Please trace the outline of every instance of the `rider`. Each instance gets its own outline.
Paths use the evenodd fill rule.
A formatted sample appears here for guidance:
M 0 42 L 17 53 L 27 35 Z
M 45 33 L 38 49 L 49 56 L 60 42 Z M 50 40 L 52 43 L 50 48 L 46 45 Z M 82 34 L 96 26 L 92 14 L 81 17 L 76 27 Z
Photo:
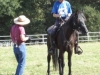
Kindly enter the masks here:
M 55 49 L 55 39 L 56 33 L 62 24 L 63 24 L 62 21 L 65 21 L 66 22 L 69 18 L 71 16 L 72 12 L 71 6 L 69 2 L 65 0 L 57 0 L 54 4 L 52 10 L 53 17 L 57 18 L 56 19 L 56 21 L 53 27 L 53 29 L 50 36 L 51 43 L 51 47 L 49 51 L 50 54 L 53 54 L 53 52 Z M 76 40 L 75 47 L 74 45 L 75 54 L 81 54 L 82 52 L 82 50 L 80 47 L 78 45 L 78 32 L 76 32 L 77 39 Z M 85 28 L 86 34 L 88 34 L 88 31 L 86 27 Z M 80 51 L 77 49 L 81 49 Z
M 51 47 L 49 51 L 49 53 L 53 54 L 53 50 L 55 49 L 55 36 L 57 31 L 61 24 L 60 25 L 61 19 L 65 21 L 67 21 L 71 15 L 72 13 L 72 11 L 71 6 L 69 2 L 65 0 L 57 0 L 54 4 L 52 10 L 53 17 L 57 18 L 56 19 L 56 21 L 53 28 L 53 34 L 51 36 Z

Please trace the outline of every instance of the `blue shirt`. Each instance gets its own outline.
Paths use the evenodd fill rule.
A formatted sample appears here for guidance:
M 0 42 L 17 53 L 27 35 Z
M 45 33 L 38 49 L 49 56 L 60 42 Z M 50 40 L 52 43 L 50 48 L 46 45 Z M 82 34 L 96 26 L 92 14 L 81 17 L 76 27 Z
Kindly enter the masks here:
M 53 6 L 52 10 L 52 14 L 56 13 L 54 14 L 60 14 L 62 18 L 67 17 L 68 14 L 72 14 L 72 11 L 70 3 L 67 1 L 63 1 L 62 3 L 58 1 L 56 1 Z

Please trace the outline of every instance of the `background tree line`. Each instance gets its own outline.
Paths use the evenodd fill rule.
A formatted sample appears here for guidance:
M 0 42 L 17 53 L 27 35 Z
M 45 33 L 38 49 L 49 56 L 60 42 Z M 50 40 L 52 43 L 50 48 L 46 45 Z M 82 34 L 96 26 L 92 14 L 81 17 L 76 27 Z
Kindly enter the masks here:
M 52 17 L 51 11 L 53 4 L 56 0 L 0 0 L 0 34 L 3 35 L 9 35 L 10 29 L 13 24 L 13 19 L 18 16 L 22 14 L 26 15 L 31 21 L 31 23 L 27 26 L 25 26 L 26 30 L 26 33 L 29 34 L 37 34 L 46 33 L 46 29 L 51 25 L 54 24 L 55 18 Z M 86 17 L 87 19 L 86 23 L 87 27 L 89 30 L 90 31 L 100 31 L 100 0 L 69 0 L 69 3 L 70 1 L 72 8 L 74 14 L 75 10 L 79 9 L 79 10 L 83 9 Z

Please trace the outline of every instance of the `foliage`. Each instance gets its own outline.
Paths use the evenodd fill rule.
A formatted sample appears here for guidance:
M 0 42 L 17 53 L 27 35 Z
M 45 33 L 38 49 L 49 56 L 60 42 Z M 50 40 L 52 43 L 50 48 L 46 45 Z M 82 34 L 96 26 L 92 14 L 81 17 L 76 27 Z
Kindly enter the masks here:
M 20 7 L 20 3 L 19 5 L 20 2 L 17 0 L 11 0 L 13 1 L 9 0 L 0 0 L 0 17 L 4 17 L 6 15 L 10 16 L 14 16 L 16 14 L 15 10 L 16 12 L 16 9 Z
M 20 9 L 20 3 L 19 5 L 20 1 L 16 0 L 0 0 L 0 27 L 1 25 L 0 30 L 1 35 L 9 34 L 9 31 L 11 30 L 9 30 L 12 23 L 12 20 L 13 18 L 16 14 L 15 10 L 16 11 L 19 7 Z
M 26 25 L 26 30 L 28 34 L 31 34 L 36 33 L 34 34 L 39 33 L 45 33 L 45 27 L 44 22 L 45 24 L 45 17 L 44 19 L 45 15 L 44 11 L 45 13 L 44 8 L 45 4 L 45 0 L 33 0 L 35 1 L 31 0 L 21 0 L 24 1 L 20 4 L 22 8 L 21 7 L 18 11 L 19 14 L 17 16 L 21 14 L 23 14 L 27 16 L 31 21 L 31 22 L 27 27 Z M 44 6 L 42 5 L 44 2 Z
M 96 31 L 100 30 L 100 14 L 99 16 L 100 12 L 94 8 L 90 6 L 84 6 L 84 11 L 86 15 L 87 21 L 87 23 L 86 23 L 89 30 L 90 31 Z
M 13 19 L 18 16 L 22 14 L 26 15 L 31 21 L 31 23 L 27 26 L 25 27 L 26 29 L 27 34 L 33 34 L 42 33 L 46 33 L 46 29 L 51 25 L 54 24 L 55 18 L 52 17 L 51 10 L 53 5 L 56 0 L 0 0 L 0 31 L 1 35 L 9 35 L 10 29 L 13 24 Z M 99 31 L 100 29 L 99 27 L 100 23 L 100 16 L 99 18 L 100 10 L 100 0 L 83 0 L 85 1 L 81 0 L 68 0 L 71 4 L 73 12 L 74 13 L 77 9 L 82 10 L 80 9 L 85 9 L 84 12 L 86 14 L 87 18 L 87 23 L 86 23 L 88 27 L 89 31 Z
M 81 0 L 77 0 L 71 1 L 73 0 L 69 1 L 71 2 L 73 6 L 72 5 L 73 11 L 74 11 L 78 9 L 79 10 L 84 10 L 85 15 L 87 19 L 87 20 L 86 24 L 89 31 L 100 31 L 100 25 L 99 27 L 100 23 L 100 14 L 99 16 L 100 12 L 100 8 L 99 3 L 100 5 L 100 0 L 95 0 L 97 1 L 93 0 L 83 0 L 85 1 Z

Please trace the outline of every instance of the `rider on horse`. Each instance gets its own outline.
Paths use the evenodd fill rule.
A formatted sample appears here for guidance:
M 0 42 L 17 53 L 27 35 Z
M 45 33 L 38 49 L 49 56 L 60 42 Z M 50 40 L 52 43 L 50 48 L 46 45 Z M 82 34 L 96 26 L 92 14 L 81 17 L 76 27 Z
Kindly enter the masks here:
M 61 22 L 67 22 L 67 21 L 71 15 L 72 13 L 72 11 L 71 6 L 69 2 L 64 0 L 59 0 L 55 2 L 53 6 L 52 11 L 53 17 L 57 18 L 56 19 L 56 21 L 53 27 L 52 34 L 51 36 L 50 34 L 51 43 L 51 47 L 49 51 L 50 54 L 53 54 L 53 52 L 55 49 L 55 40 L 56 34 L 58 30 L 63 23 Z M 79 52 L 79 51 L 77 48 L 76 54 L 80 53 Z M 77 41 L 77 43 L 78 43 L 78 42 Z

